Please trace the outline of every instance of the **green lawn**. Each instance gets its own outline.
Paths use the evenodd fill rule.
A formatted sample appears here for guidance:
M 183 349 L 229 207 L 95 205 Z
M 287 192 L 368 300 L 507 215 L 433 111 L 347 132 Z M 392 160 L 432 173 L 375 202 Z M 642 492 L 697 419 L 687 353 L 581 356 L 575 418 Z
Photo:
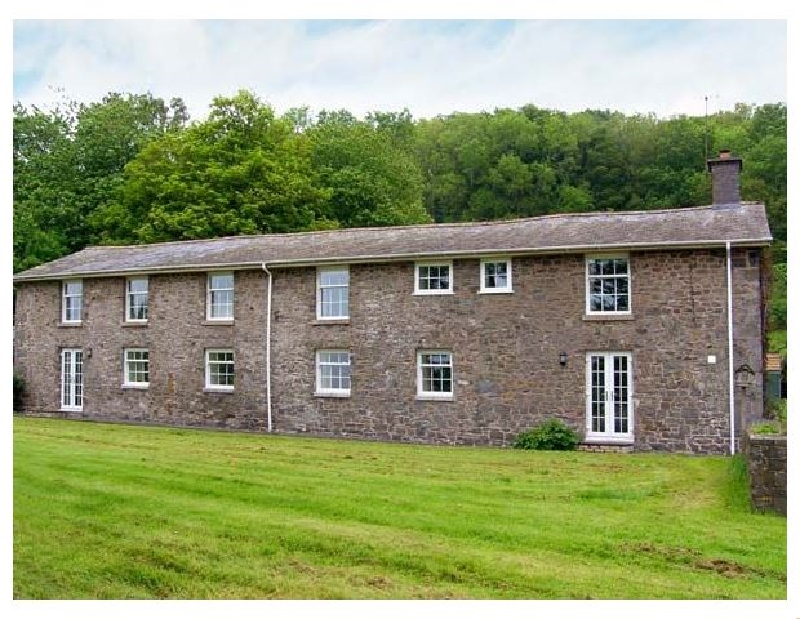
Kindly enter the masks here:
M 415 446 L 14 418 L 14 598 L 639 598 L 786 598 L 786 519 L 749 513 L 740 459 L 670 455 L 521 452 L 503 449 Z

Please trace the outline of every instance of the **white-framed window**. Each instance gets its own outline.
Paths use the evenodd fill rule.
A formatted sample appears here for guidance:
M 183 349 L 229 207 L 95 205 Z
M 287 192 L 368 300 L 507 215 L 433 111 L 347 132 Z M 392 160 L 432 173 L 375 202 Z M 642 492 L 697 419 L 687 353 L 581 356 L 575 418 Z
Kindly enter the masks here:
M 234 319 L 234 274 L 231 272 L 217 272 L 208 274 L 207 283 L 207 320 L 224 320 L 228 321 Z
M 512 271 L 510 259 L 482 259 L 480 265 L 480 293 L 508 293 L 513 292 L 512 287 Z
M 137 348 L 129 348 L 124 350 L 124 369 L 123 386 L 149 387 L 149 353 L 147 349 Z
M 351 375 L 350 352 L 343 350 L 318 350 L 316 354 L 316 394 L 321 395 L 349 396 L 351 387 Z
M 586 310 L 588 314 L 631 314 L 630 291 L 630 261 L 627 255 L 586 256 Z
M 205 352 L 206 357 L 205 361 L 205 385 L 207 389 L 218 390 L 234 390 L 235 377 L 234 351 L 229 349 L 210 349 Z
M 452 353 L 448 351 L 417 351 L 417 396 L 424 398 L 436 398 L 451 399 L 453 395 L 453 362 Z
M 425 295 L 448 294 L 452 294 L 453 290 L 453 281 L 452 274 L 453 268 L 452 261 L 444 262 L 428 262 L 415 264 L 415 283 L 414 294 Z
M 586 375 L 586 388 L 587 408 L 586 439 L 629 441 L 633 440 L 633 375 L 631 354 L 626 352 L 591 352 L 587 354 Z
M 82 349 L 62 349 L 61 354 L 61 410 L 75 410 L 79 411 L 83 409 L 83 390 L 84 384 L 83 361 L 83 353 Z
M 125 313 L 127 322 L 146 322 L 148 313 L 148 276 L 131 277 L 126 279 L 126 308 Z
M 345 319 L 349 318 L 349 268 L 345 265 L 335 267 L 318 267 L 317 272 L 317 320 Z
M 82 280 L 71 280 L 62 282 L 62 322 L 67 323 L 80 323 L 82 319 L 83 293 L 83 285 Z

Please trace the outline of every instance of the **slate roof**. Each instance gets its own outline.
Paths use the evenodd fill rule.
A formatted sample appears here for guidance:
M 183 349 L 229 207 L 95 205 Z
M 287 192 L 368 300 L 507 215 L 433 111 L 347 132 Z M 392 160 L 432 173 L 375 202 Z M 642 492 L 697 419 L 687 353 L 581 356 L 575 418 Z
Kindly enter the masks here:
M 563 253 L 610 249 L 642 249 L 663 247 L 722 246 L 728 241 L 737 246 L 768 245 L 772 241 L 763 203 L 733 204 L 661 210 L 602 212 L 579 214 L 561 214 L 499 222 L 436 224 L 375 228 L 342 229 L 330 231 L 233 237 L 127 246 L 94 246 L 14 275 L 16 281 L 131 273 L 191 271 L 212 268 L 259 268 L 264 262 L 269 268 L 342 262 L 373 262 L 441 256 L 451 257 L 503 254 Z

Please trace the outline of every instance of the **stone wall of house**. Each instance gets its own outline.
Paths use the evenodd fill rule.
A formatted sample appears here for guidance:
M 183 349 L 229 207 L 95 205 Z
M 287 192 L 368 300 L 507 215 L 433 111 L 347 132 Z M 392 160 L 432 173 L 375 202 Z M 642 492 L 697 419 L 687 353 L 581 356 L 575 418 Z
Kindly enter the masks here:
M 84 307 L 82 323 L 77 327 L 60 324 L 60 283 L 54 282 L 20 285 L 17 300 L 17 322 L 15 326 L 15 370 L 25 378 L 28 392 L 25 412 L 81 419 L 111 420 L 193 426 L 235 427 L 260 430 L 266 428 L 266 337 L 266 287 L 262 272 L 236 272 L 235 320 L 230 325 L 206 322 L 205 273 L 149 276 L 149 319 L 146 325 L 124 323 L 124 278 L 84 278 Z M 60 411 L 60 352 L 61 348 L 83 348 L 84 354 L 85 395 L 82 411 Z M 205 389 L 205 348 L 231 348 L 235 351 L 236 387 L 233 392 L 212 392 Z M 123 351 L 126 347 L 149 349 L 150 385 L 147 389 L 123 388 Z
M 787 508 L 787 437 L 776 435 L 755 435 L 745 432 L 742 438 L 742 445 L 747 464 L 751 501 L 753 508 L 757 510 L 771 510 L 786 516 Z
M 588 352 L 630 352 L 633 370 L 635 449 L 725 454 L 729 449 L 726 270 L 724 250 L 633 252 L 631 256 L 632 317 L 585 317 L 585 264 L 583 254 L 512 258 L 513 294 L 479 294 L 479 259 L 455 259 L 453 295 L 414 296 L 414 262 L 350 265 L 350 318 L 339 325 L 316 321 L 316 273 L 313 267 L 273 270 L 272 335 L 272 410 L 274 431 L 430 443 L 510 445 L 517 433 L 555 416 L 584 434 L 586 426 L 586 356 Z M 236 272 L 235 320 L 229 326 L 205 323 L 205 273 L 150 276 L 150 319 L 145 327 L 124 326 L 124 278 L 84 279 L 85 314 L 81 327 L 59 326 L 60 284 L 52 283 L 19 284 L 15 333 L 15 369 L 28 381 L 27 413 L 185 425 L 266 429 L 266 275 L 260 271 Z M 734 268 L 734 282 L 745 284 L 734 297 L 736 325 L 749 339 L 735 348 L 736 364 L 742 358 L 760 373 L 760 343 L 754 348 L 751 304 L 758 313 L 758 268 L 750 267 L 745 254 L 745 266 Z M 417 398 L 417 351 L 430 349 L 451 351 L 454 365 L 454 401 L 425 401 Z M 341 348 L 351 352 L 352 396 L 341 398 L 315 396 L 315 351 Z M 64 347 L 82 347 L 87 351 L 84 411 L 59 414 L 59 350 Z M 237 385 L 233 394 L 204 391 L 204 349 L 216 347 L 235 349 Z M 150 388 L 121 389 L 124 347 L 147 347 L 150 352 Z M 760 402 L 760 381 L 750 386 L 753 402 Z M 566 365 L 558 363 L 561 352 L 566 353 Z

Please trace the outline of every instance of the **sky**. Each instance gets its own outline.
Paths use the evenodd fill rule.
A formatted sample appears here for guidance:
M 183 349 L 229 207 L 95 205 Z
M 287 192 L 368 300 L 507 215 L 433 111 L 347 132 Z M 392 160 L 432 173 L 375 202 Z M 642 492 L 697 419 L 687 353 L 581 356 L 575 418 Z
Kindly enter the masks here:
M 230 95 L 243 88 L 253 91 L 280 113 L 291 107 L 306 105 L 313 111 L 345 108 L 359 117 L 372 110 L 410 110 L 414 118 L 526 105 L 562 110 L 607 109 L 666 117 L 731 109 L 736 102 L 761 104 L 786 100 L 787 40 L 785 20 L 704 20 L 530 20 L 244 20 L 144 21 L 122 20 L 15 20 L 13 26 L 13 100 L 47 107 L 64 98 L 95 102 L 108 92 L 149 92 L 161 98 L 183 97 L 193 119 L 204 118 L 214 95 Z

